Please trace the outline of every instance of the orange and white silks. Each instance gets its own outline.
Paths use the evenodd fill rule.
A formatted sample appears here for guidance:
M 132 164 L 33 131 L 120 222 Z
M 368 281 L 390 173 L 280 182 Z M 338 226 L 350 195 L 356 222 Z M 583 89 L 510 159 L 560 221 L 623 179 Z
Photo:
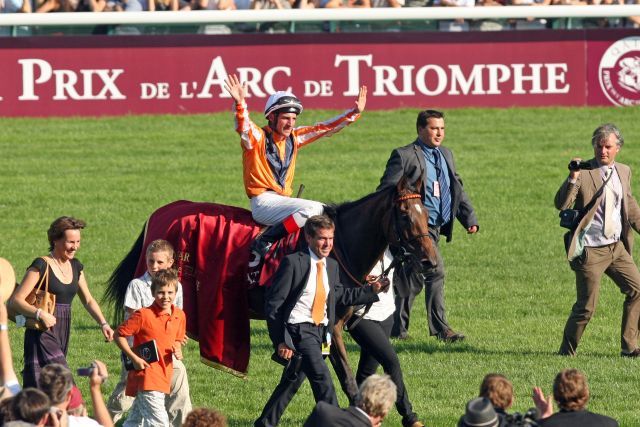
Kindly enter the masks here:
M 293 154 L 286 175 L 284 186 L 280 185 L 274 177 L 266 156 L 267 132 L 271 132 L 269 127 L 260 128 L 250 119 L 246 103 L 235 105 L 235 128 L 241 138 L 241 144 L 243 151 L 243 177 L 247 197 L 252 198 L 270 190 L 287 197 L 292 195 L 292 187 L 295 171 L 295 166 L 298 149 L 317 140 L 322 137 L 331 136 L 357 120 L 361 115 L 354 109 L 349 110 L 340 115 L 314 125 L 297 127 L 292 131 L 293 143 Z M 286 138 L 279 141 L 273 139 L 282 160 L 285 156 Z

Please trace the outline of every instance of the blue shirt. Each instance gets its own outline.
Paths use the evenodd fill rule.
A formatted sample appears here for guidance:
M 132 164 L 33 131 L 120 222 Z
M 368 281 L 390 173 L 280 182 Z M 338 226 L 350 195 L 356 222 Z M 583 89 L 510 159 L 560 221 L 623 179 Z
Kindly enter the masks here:
M 434 193 L 434 182 L 438 181 L 436 166 L 436 160 L 435 156 L 438 156 L 440 166 L 442 170 L 444 185 L 450 188 L 449 170 L 443 155 L 438 149 L 429 147 L 418 138 L 425 160 L 426 169 L 425 194 L 424 205 L 427 209 L 429 213 L 429 225 L 438 227 L 447 223 L 450 218 L 443 218 L 441 214 L 440 203 L 440 197 Z

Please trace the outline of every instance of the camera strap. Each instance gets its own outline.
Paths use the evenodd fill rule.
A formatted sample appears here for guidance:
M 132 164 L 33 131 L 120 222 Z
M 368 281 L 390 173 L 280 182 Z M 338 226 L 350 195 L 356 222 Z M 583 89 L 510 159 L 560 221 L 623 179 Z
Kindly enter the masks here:
M 615 172 L 612 167 L 612 170 L 608 177 L 604 181 L 601 187 L 597 191 L 592 198 L 588 204 L 580 210 L 580 213 L 578 222 L 582 220 L 583 216 L 591 209 L 602 194 L 607 184 Z

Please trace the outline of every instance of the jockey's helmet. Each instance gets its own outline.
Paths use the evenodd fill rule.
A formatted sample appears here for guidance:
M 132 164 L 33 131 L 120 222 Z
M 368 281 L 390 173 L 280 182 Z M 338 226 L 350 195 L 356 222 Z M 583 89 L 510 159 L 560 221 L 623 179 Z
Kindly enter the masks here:
M 292 93 L 284 91 L 278 91 L 271 95 L 268 99 L 265 105 L 264 116 L 266 119 L 273 112 L 295 113 L 299 115 L 304 110 L 300 100 L 293 95 Z

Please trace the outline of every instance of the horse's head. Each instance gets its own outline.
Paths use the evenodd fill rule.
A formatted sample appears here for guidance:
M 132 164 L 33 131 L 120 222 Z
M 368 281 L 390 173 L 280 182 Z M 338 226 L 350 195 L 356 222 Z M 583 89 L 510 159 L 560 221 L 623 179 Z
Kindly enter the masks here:
M 428 222 L 429 216 L 428 211 L 423 204 L 419 189 L 423 186 L 420 179 L 411 186 L 405 176 L 397 184 L 389 224 L 388 238 L 391 245 L 399 248 L 405 253 L 409 254 L 414 262 L 422 263 L 427 261 L 433 265 L 437 264 L 436 253 L 429 235 Z

